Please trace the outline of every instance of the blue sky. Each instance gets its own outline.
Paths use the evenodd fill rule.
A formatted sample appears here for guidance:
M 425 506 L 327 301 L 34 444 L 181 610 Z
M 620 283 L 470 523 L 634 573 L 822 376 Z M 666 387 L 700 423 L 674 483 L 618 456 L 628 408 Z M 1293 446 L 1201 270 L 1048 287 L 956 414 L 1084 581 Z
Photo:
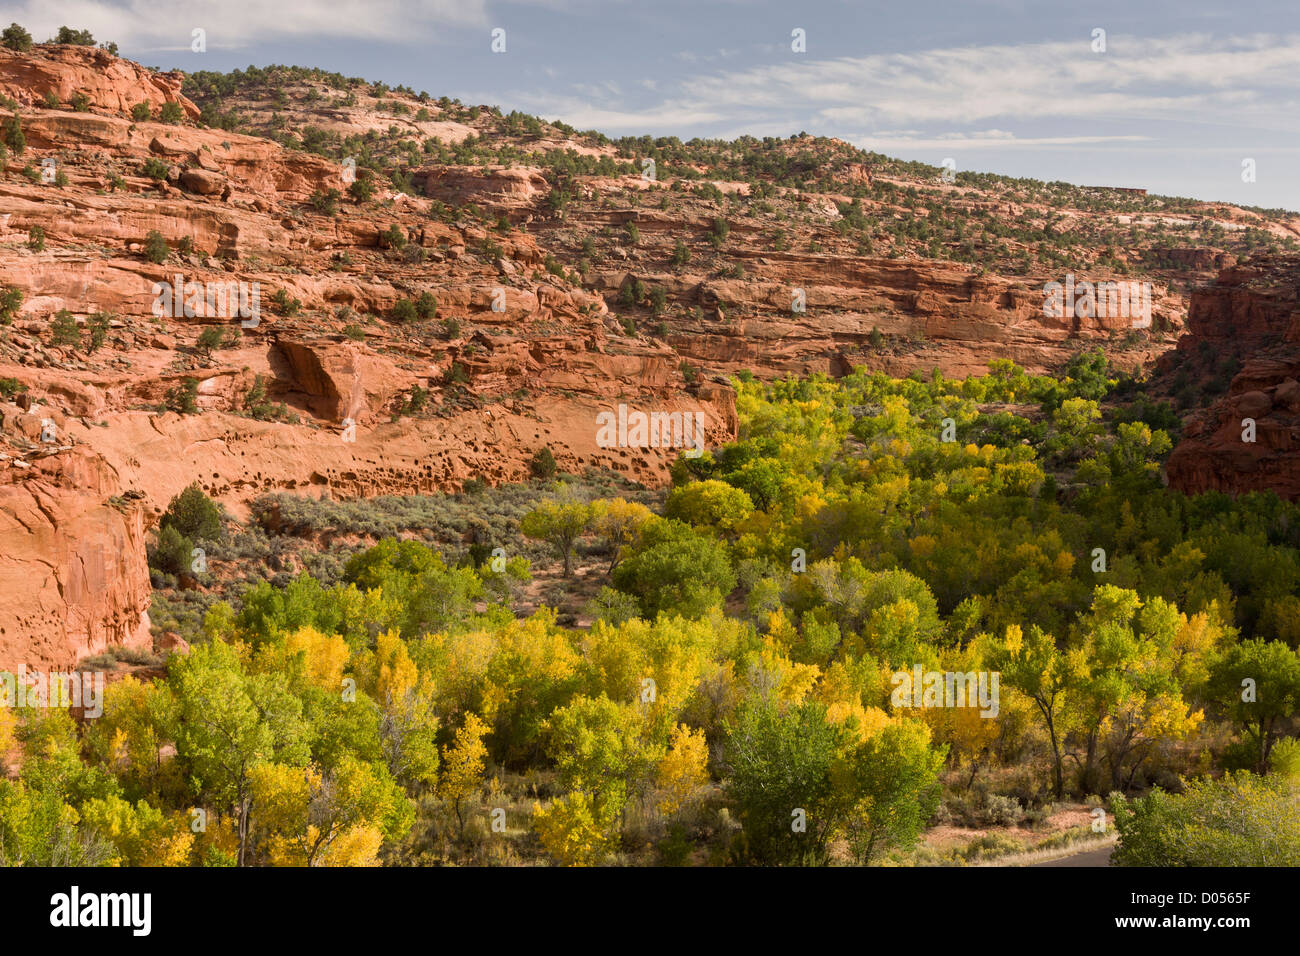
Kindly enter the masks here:
M 1165 193 L 1300 210 L 1300 2 L 1139 1 L 1082 3 L 1014 0 L 937 0 L 768 2 L 761 0 L 248 0 L 24 0 L 0 10 L 0 21 L 18 20 L 43 40 L 63 22 L 119 43 L 123 55 L 164 68 L 226 70 L 251 64 L 294 63 L 532 113 L 615 135 L 784 136 L 801 131 L 833 136 L 891 155 L 967 169 L 1095 185 L 1130 185 Z M 207 52 L 190 52 L 191 31 L 198 26 L 207 32 Z M 491 52 L 491 31 L 505 29 L 506 52 Z M 806 34 L 806 53 L 790 48 L 795 28 Z M 1242 163 L 1254 159 L 1255 182 L 1242 182 Z M 1105 30 L 1105 52 L 1094 51 L 1095 29 Z

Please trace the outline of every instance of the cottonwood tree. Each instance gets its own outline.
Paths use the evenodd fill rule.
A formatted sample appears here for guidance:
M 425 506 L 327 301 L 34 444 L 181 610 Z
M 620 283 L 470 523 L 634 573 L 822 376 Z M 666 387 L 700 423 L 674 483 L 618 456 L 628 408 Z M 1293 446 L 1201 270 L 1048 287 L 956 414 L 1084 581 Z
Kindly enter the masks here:
M 932 749 L 929 728 L 917 720 L 902 720 L 887 724 L 858 746 L 847 759 L 836 767 L 838 785 L 852 804 L 845 820 L 845 828 L 851 850 L 859 864 L 869 864 L 888 848 L 909 848 L 917 841 L 926 823 L 937 807 L 942 788 L 937 779 L 945 757 L 945 749 Z
M 1270 754 L 1287 723 L 1300 707 L 1300 653 L 1279 642 L 1255 638 L 1230 647 L 1212 665 L 1207 691 L 1218 713 L 1235 721 L 1245 733 L 1253 758 L 1251 762 L 1258 773 L 1267 769 Z
M 1091 673 L 1085 657 L 1076 651 L 1065 651 L 1058 648 L 1055 639 L 1036 625 L 1031 626 L 1027 637 L 1018 625 L 1007 626 L 1003 640 L 992 642 L 986 658 L 991 669 L 1001 673 L 1000 682 L 1023 694 L 1033 702 L 1044 721 L 1051 744 L 1053 756 L 1053 791 L 1058 800 L 1064 795 L 1063 748 L 1065 707 L 1069 697 Z
M 245 864 L 253 799 L 252 771 L 258 764 L 272 761 L 304 766 L 310 753 L 304 740 L 300 701 L 277 686 L 278 681 L 245 675 L 233 648 L 221 641 L 194 647 L 191 653 L 174 661 L 167 681 L 177 701 L 175 732 L 177 759 L 192 784 L 195 794 L 231 811 L 238 829 L 237 865 Z
M 782 708 L 772 701 L 753 700 L 743 705 L 728 728 L 725 746 L 725 790 L 744 828 L 743 855 L 758 863 L 771 865 L 826 864 L 830 841 L 844 823 L 851 805 L 832 777 L 832 769 L 843 753 L 849 738 L 846 727 L 828 722 L 825 705 L 813 702 Z
M 643 528 L 655 517 L 652 511 L 643 505 L 618 498 L 611 500 L 601 500 L 594 503 L 592 529 L 604 542 L 610 553 L 609 574 L 613 573 L 623 556 L 625 548 L 635 545 Z
M 637 596 L 644 614 L 652 618 L 661 611 L 673 611 L 688 617 L 698 617 L 720 603 L 735 586 L 736 577 L 724 545 L 709 535 L 697 533 L 682 521 L 658 519 L 649 523 L 643 528 L 639 542 L 614 572 L 613 583 L 619 589 Z
M 574 545 L 579 538 L 589 530 L 594 516 L 594 509 L 590 503 L 557 499 L 543 502 L 520 521 L 521 533 L 530 538 L 544 540 L 551 544 L 563 560 L 563 573 L 566 578 L 572 574 L 572 556 Z
M 487 753 L 483 738 L 491 729 L 473 712 L 467 714 L 461 726 L 457 731 L 452 745 L 443 748 L 438 786 L 438 795 L 451 803 L 457 820 L 458 827 L 462 834 L 464 830 L 463 803 L 476 792 L 482 781 Z

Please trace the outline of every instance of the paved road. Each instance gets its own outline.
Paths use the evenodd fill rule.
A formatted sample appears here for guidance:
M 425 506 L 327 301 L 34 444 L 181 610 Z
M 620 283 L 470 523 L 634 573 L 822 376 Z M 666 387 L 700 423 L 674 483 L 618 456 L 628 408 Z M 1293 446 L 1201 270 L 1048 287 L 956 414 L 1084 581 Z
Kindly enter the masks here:
M 1032 864 L 1032 866 L 1051 867 L 1109 867 L 1109 858 L 1113 849 L 1112 845 L 1041 863 Z

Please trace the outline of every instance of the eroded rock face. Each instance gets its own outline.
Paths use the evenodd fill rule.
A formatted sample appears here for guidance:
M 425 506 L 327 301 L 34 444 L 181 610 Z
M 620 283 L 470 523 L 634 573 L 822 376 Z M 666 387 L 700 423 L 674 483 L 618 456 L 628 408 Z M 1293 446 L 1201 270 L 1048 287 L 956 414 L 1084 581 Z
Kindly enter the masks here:
M 182 78 L 179 73 L 155 73 L 129 60 L 119 58 L 102 49 L 70 45 L 42 45 L 25 54 L 0 48 L 0 92 L 24 106 L 39 105 L 51 90 L 65 104 L 78 94 L 86 96 L 90 106 L 116 113 L 129 114 L 132 107 L 147 101 L 155 111 L 164 103 L 176 103 L 191 119 L 200 116 L 199 108 L 180 93 Z
M 86 447 L 78 447 L 0 473 L 0 595 L 0 671 L 13 671 L 22 663 L 30 668 L 67 669 L 81 659 L 118 646 L 149 650 L 152 646 L 149 617 L 150 585 L 146 556 L 143 508 L 130 500 L 108 501 L 117 490 L 116 478 L 101 457 Z
M 412 175 L 413 181 L 426 195 L 461 205 L 469 203 L 484 205 L 530 205 L 551 190 L 541 169 L 527 168 L 440 166 L 419 168 Z
M 391 361 L 368 353 L 361 347 L 352 344 L 316 343 L 283 337 L 275 344 L 287 363 L 292 384 L 303 394 L 317 417 L 336 424 L 349 420 L 361 424 L 369 424 L 394 397 L 417 380 L 413 375 L 400 373 Z
M 1064 362 L 1081 349 L 1104 345 L 1133 329 L 1133 318 L 1124 316 L 1086 317 L 1045 315 L 1042 285 L 998 276 L 977 276 L 963 266 L 945 263 L 766 252 L 745 257 L 746 281 L 667 274 L 644 275 L 645 282 L 666 288 L 677 298 L 696 302 L 711 319 L 698 328 L 672 334 L 667 341 L 681 354 L 733 372 L 748 368 L 758 374 L 846 373 L 855 365 L 867 364 L 897 375 L 937 366 L 946 375 L 984 374 L 991 360 L 1004 357 L 1038 374 Z M 1181 329 L 1180 302 L 1158 286 L 1153 291 L 1152 318 L 1164 328 Z M 871 354 L 869 343 L 873 332 L 918 343 L 912 353 L 883 360 Z M 1163 350 L 1157 338 L 1145 348 L 1115 358 L 1119 363 L 1139 364 Z M 625 272 L 605 275 L 605 288 L 614 291 L 628 280 Z M 795 290 L 802 292 L 802 311 L 793 308 Z
M 1270 490 L 1289 500 L 1300 500 L 1300 312 L 1297 308 L 1297 291 L 1300 287 L 1300 256 L 1281 256 L 1258 259 L 1223 271 L 1213 285 L 1193 293 L 1188 315 L 1189 334 L 1182 337 L 1177 350 L 1189 354 L 1202 350 L 1214 355 L 1235 357 L 1242 363 L 1225 396 L 1192 418 L 1166 466 L 1170 485 L 1190 494 L 1213 489 L 1229 493 Z M 1172 356 L 1161 364 L 1169 369 L 1175 364 Z

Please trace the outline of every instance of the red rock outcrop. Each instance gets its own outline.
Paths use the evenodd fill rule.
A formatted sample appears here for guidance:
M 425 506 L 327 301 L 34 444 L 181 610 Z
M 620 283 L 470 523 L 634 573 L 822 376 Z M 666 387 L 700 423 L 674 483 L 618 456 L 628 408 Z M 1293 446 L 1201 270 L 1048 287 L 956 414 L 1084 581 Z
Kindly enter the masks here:
M 1225 396 L 1192 418 L 1166 466 L 1170 485 L 1190 494 L 1213 489 L 1229 493 L 1270 490 L 1289 500 L 1300 500 L 1300 311 L 1296 297 L 1300 284 L 1300 256 L 1260 258 L 1223 271 L 1214 284 L 1193 293 L 1188 315 L 1189 333 L 1179 340 L 1178 354 L 1162 358 L 1161 368 L 1171 372 L 1181 359 L 1201 351 L 1216 357 L 1232 356 L 1242 363 Z
M 122 59 L 102 49 L 67 44 L 38 46 L 28 53 L 18 53 L 0 47 L 0 92 L 24 106 L 41 104 L 51 91 L 63 102 L 70 102 L 76 94 L 83 94 L 91 107 L 129 115 L 132 107 L 148 101 L 155 110 L 164 103 L 177 103 L 190 118 L 198 118 L 200 109 L 180 93 L 183 78 L 177 73 L 155 73 L 130 60 Z
M 636 273 L 643 282 L 664 288 L 679 301 L 694 302 L 716 320 L 670 333 L 667 340 L 680 354 L 730 372 L 748 368 L 758 374 L 842 373 L 865 363 L 900 376 L 932 365 L 953 376 L 985 373 L 990 360 L 1005 357 L 1039 374 L 1062 363 L 1080 349 L 1104 344 L 1134 328 L 1130 317 L 1050 317 L 1044 314 L 1044 283 L 978 274 L 959 264 L 766 252 L 734 254 L 745 263 L 745 281 L 666 273 Z M 1157 284 L 1153 289 L 1152 318 L 1164 328 L 1181 328 L 1181 302 Z M 869 348 L 872 331 L 912 344 L 907 354 L 884 358 Z M 1117 363 L 1137 365 L 1159 353 L 1162 341 L 1157 337 L 1125 356 L 1111 356 Z M 632 277 L 630 272 L 604 274 L 604 288 L 613 293 Z M 801 311 L 794 308 L 796 290 L 802 294 Z
M 473 203 L 488 207 L 530 205 L 549 192 L 550 188 L 541 170 L 535 168 L 432 166 L 418 169 L 412 175 L 413 182 L 425 195 L 445 201 L 453 201 L 459 204 Z
M 0 604 L 0 671 L 16 669 L 19 664 L 52 669 L 69 668 L 80 659 L 117 646 L 149 650 L 152 646 L 148 612 L 151 588 L 146 560 L 144 511 L 137 501 L 112 497 L 120 490 L 115 476 L 104 460 L 87 446 L 77 446 L 34 460 L 12 456 L 0 478 L 0 592 L 7 596 Z M 17 407 L 11 405 L 3 413 L 10 428 Z

